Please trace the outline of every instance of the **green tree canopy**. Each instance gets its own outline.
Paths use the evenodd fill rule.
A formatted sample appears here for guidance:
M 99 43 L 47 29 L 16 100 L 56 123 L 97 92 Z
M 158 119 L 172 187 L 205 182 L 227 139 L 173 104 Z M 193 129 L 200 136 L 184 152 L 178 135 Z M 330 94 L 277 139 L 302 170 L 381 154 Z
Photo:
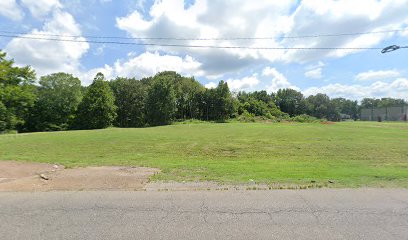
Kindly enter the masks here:
M 343 98 L 334 98 L 336 99 L 332 99 L 332 101 L 336 108 L 337 112 L 344 114 L 350 115 L 352 119 L 358 119 L 359 115 L 359 111 L 358 102 Z
M 73 121 L 76 110 L 82 98 L 81 82 L 78 78 L 74 77 L 70 74 L 60 72 L 45 76 L 40 78 L 36 101 L 34 109 L 32 111 L 28 125 L 31 131 L 66 130 L 71 122 Z
M 174 89 L 173 80 L 170 76 L 161 74 L 155 76 L 152 84 L 148 92 L 146 103 L 146 118 L 148 124 L 154 126 L 161 125 L 170 124 L 174 118 L 176 111 L 176 98 Z
M 229 118 L 230 118 L 234 111 L 234 108 L 232 96 L 227 83 L 221 80 L 218 85 L 215 89 L 214 96 L 214 114 L 215 120 L 224 121 Z
M 397 107 L 401 106 L 408 105 L 408 104 L 404 99 L 386 98 L 377 99 L 375 98 L 364 98 L 361 102 L 361 108 L 372 108 L 393 107 Z
M 336 121 L 339 120 L 339 113 L 337 110 L 335 105 L 326 94 L 325 94 L 317 93 L 319 94 L 309 96 L 306 100 L 307 104 L 308 112 L 309 115 L 322 119 L 325 118 L 332 121 Z
M 35 79 L 35 72 L 29 66 L 23 67 L 18 67 L 14 66 L 14 60 L 6 60 L 6 53 L 0 51 L 0 131 L 11 130 L 15 129 L 22 130 L 29 111 L 33 105 L 35 100 L 35 94 L 34 92 L 35 88 L 33 84 Z
M 148 86 L 143 82 L 138 80 L 125 78 L 118 78 L 110 82 L 111 87 L 115 97 L 115 104 L 117 107 L 117 111 L 116 126 L 121 127 L 141 127 L 145 125 L 145 103 L 147 95 L 147 90 Z
M 173 71 L 165 71 L 157 74 L 156 77 L 165 78 L 169 80 L 173 86 L 176 100 L 176 107 L 175 118 L 178 119 L 196 118 L 199 117 L 199 103 L 196 95 L 205 91 L 205 88 L 197 81 L 192 77 L 185 77 Z
M 285 114 L 279 110 L 275 104 L 271 95 L 268 95 L 266 91 L 254 91 L 256 92 L 249 93 L 243 92 L 239 92 L 237 97 L 240 103 L 238 110 L 238 114 L 240 115 L 246 111 L 251 114 L 255 116 L 263 116 L 269 118 L 281 116 Z
M 293 89 L 292 89 L 286 88 L 288 89 L 279 89 L 275 95 L 274 93 L 274 99 L 276 104 L 282 112 L 288 113 L 290 116 L 294 116 L 298 115 L 303 114 L 306 112 L 306 106 L 304 97 L 302 93 Z
M 99 129 L 106 128 L 110 126 L 114 123 L 116 116 L 116 111 L 115 100 L 114 95 L 108 83 L 105 79 L 103 73 L 98 73 L 94 79 L 93 83 L 88 87 L 86 92 L 81 102 L 78 107 L 77 116 L 76 121 L 75 128 L 84 129 Z

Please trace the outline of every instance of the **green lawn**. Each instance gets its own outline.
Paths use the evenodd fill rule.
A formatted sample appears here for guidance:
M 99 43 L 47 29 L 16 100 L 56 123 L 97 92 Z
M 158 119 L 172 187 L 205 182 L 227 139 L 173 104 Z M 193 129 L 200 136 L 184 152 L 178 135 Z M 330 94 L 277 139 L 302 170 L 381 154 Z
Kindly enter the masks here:
M 152 180 L 175 180 L 179 181 L 202 180 L 212 180 L 224 183 L 247 183 L 250 178 L 260 183 L 297 184 L 301 185 L 316 181 L 316 185 L 326 185 L 328 180 L 336 180 L 334 186 L 346 187 L 367 186 L 408 187 L 408 123 L 345 122 L 327 125 L 318 123 L 305 124 L 285 123 L 262 123 L 190 124 L 138 129 L 107 129 L 103 130 L 39 133 L 0 136 L 0 160 L 14 160 L 56 163 L 70 167 L 96 165 L 124 165 L 158 167 L 163 171 Z

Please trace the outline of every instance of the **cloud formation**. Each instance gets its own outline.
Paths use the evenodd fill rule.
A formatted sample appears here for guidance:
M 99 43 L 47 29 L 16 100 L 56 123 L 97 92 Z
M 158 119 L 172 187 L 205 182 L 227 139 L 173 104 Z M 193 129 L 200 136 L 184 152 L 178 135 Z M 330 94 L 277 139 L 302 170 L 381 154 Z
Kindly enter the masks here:
M 256 73 L 255 75 L 244 77 L 240 79 L 230 79 L 226 80 L 227 83 L 231 91 L 237 92 L 240 91 L 249 91 L 251 90 L 260 83 L 260 80 L 258 79 Z
M 242 39 L 238 41 L 229 39 L 205 41 L 194 40 L 184 41 L 167 40 L 166 43 L 193 45 L 239 46 L 256 47 L 298 47 L 302 48 L 319 47 L 340 48 L 344 47 L 357 48 L 373 47 L 394 35 L 393 33 L 352 35 L 347 35 L 332 37 L 281 38 L 287 36 L 306 36 L 333 33 L 349 33 L 379 31 L 400 28 L 408 21 L 406 10 L 407 0 L 387 1 L 366 0 L 362 1 L 346 0 L 342 1 L 326 0 L 284 1 L 276 1 L 260 0 L 255 3 L 243 0 L 232 1 L 212 0 L 196 0 L 193 4 L 186 6 L 183 0 L 163 0 L 153 3 L 147 17 L 137 10 L 132 12 L 127 16 L 116 18 L 118 28 L 127 32 L 134 37 L 215 38 L 228 38 L 239 37 L 258 38 L 269 37 L 269 39 Z M 222 74 L 235 71 L 261 63 L 286 62 L 304 63 L 327 58 L 336 58 L 362 51 L 363 50 L 270 50 L 234 49 L 200 49 L 165 47 L 151 47 L 155 50 L 159 49 L 166 52 L 193 56 L 203 64 L 204 71 L 208 74 Z M 320 77 L 321 70 L 316 70 L 307 75 L 316 78 Z
M 60 71 L 73 73 L 77 73 L 80 68 L 80 59 L 89 50 L 89 44 L 85 42 L 78 43 L 72 42 L 64 42 L 40 40 L 33 40 L 14 38 L 6 46 L 5 51 L 20 65 L 30 65 L 37 71 L 37 75 L 40 76 Z M 32 34 L 66 34 L 78 36 L 81 36 L 81 31 L 73 16 L 66 12 L 55 10 L 52 15 L 52 17 L 46 20 L 41 30 L 35 29 L 30 32 Z M 86 39 L 82 37 L 78 37 L 77 39 L 83 41 Z
M 404 27 L 404 22 L 408 20 L 408 15 L 406 14 L 408 1 L 404 0 L 391 1 L 387 0 L 383 1 L 371 0 L 358 1 L 350 0 L 337 1 L 327 0 L 303 0 L 291 16 L 292 27 L 286 34 L 290 36 L 297 36 L 344 33 L 355 33 L 381 31 Z M 380 34 L 374 34 L 352 35 L 326 37 L 294 38 L 285 39 L 282 44 L 287 46 L 304 47 L 348 47 L 352 48 L 367 47 L 373 47 L 385 40 L 395 35 L 395 33 L 384 33 Z M 337 58 L 363 51 L 363 50 L 334 50 L 327 50 L 305 51 L 291 50 L 287 51 L 283 58 L 288 62 L 298 62 L 302 63 L 327 58 Z
M 324 93 L 332 97 L 342 97 L 359 100 L 359 99 L 371 97 L 380 98 L 385 97 L 400 98 L 408 100 L 408 78 L 399 78 L 389 83 L 378 81 L 373 83 L 367 86 L 361 85 L 348 85 L 336 83 L 327 85 L 322 87 L 312 87 L 305 90 L 304 93 L 306 95 L 313 95 L 319 93 Z
M 222 0 L 203 0 L 187 1 L 179 0 L 133 1 L 127 11 L 110 0 L 93 0 L 86 4 L 78 0 L 0 0 L 0 18 L 6 17 L 4 25 L 11 21 L 20 21 L 21 27 L 14 26 L 15 31 L 27 31 L 36 34 L 78 35 L 78 40 L 85 40 L 84 35 L 118 35 L 118 29 L 128 36 L 154 38 L 160 37 L 189 38 L 194 40 L 140 40 L 145 43 L 200 45 L 210 46 L 283 47 L 377 47 L 388 41 L 408 37 L 408 31 L 393 33 L 308 37 L 295 38 L 300 36 L 379 31 L 408 27 L 407 0 L 366 0 L 362 1 L 348 0 L 337 1 L 333 0 L 274 1 L 266 0 L 249 1 L 245 0 L 226 1 Z M 406 82 L 404 66 L 392 61 L 382 63 L 375 59 L 374 66 L 383 66 L 378 70 L 367 70 L 367 64 L 353 64 L 369 54 L 363 55 L 362 50 L 286 50 L 220 49 L 168 47 L 149 46 L 145 47 L 125 46 L 118 51 L 104 45 L 20 39 L 15 38 L 6 44 L 7 39 L 2 40 L 5 45 L 1 47 L 20 65 L 32 65 L 38 76 L 60 71 L 73 73 L 81 78 L 85 84 L 89 84 L 97 72 L 101 71 L 110 79 L 119 76 L 140 78 L 153 75 L 160 71 L 172 70 L 188 76 L 195 76 L 208 87 L 214 87 L 219 79 L 225 79 L 233 91 L 251 91 L 266 88 L 271 93 L 280 88 L 291 88 L 298 89 L 297 84 L 308 92 L 324 91 L 337 96 L 378 96 L 387 95 L 405 96 L 399 89 L 404 89 Z M 305 78 L 316 79 L 324 78 L 328 83 L 321 81 L 291 82 L 279 71 L 291 71 L 290 77 L 298 81 Z M 93 62 L 95 58 L 109 58 L 110 64 L 95 67 Z M 90 20 L 83 17 L 94 5 L 98 10 Z M 113 13 L 120 14 L 111 20 L 99 21 L 99 19 Z M 347 58 L 344 62 L 339 59 L 357 53 L 362 54 Z M 314 85 L 327 84 L 326 86 L 310 87 Z M 401 58 L 399 50 L 394 56 Z M 198 40 L 196 38 L 211 38 L 206 40 Z M 343 68 L 345 62 L 348 70 Z M 122 56 L 128 52 L 127 58 Z M 254 74 L 257 69 L 261 70 Z
M 23 19 L 24 17 L 24 13 L 17 3 L 16 0 L 1 0 L 0 3 L 0 15 L 1 15 L 15 21 L 19 21 Z
M 24 6 L 28 8 L 30 12 L 34 17 L 39 19 L 43 18 L 49 14 L 52 10 L 56 9 L 60 9 L 62 6 L 59 0 L 21 0 L 21 2 Z
M 263 69 L 262 74 L 264 76 L 273 78 L 272 79 L 271 84 L 267 86 L 267 91 L 270 93 L 275 92 L 280 89 L 289 88 L 297 90 L 299 90 L 299 88 L 291 84 L 284 75 L 274 68 L 268 67 L 267 67 Z
M 112 66 L 106 65 L 101 68 L 92 69 L 87 72 L 82 74 L 81 78 L 86 85 L 90 84 L 93 78 L 98 72 L 102 72 L 106 78 L 110 79 L 118 77 L 135 77 L 136 79 L 140 79 L 144 77 L 149 77 L 154 75 L 159 72 L 166 71 L 174 71 L 187 76 L 202 76 L 203 72 L 201 69 L 201 63 L 197 61 L 190 56 L 187 55 L 183 57 L 165 54 L 160 54 L 157 52 L 145 52 L 139 55 L 133 53 L 129 54 L 128 58 L 124 60 L 117 60 Z
M 284 19 L 286 19 L 295 1 L 278 1 L 260 0 L 255 3 L 243 0 L 232 1 L 214 0 L 210 1 L 198 0 L 186 8 L 183 0 L 165 0 L 155 2 L 150 9 L 148 18 L 144 17 L 142 13 L 137 10 L 124 17 L 117 18 L 117 27 L 136 37 L 152 37 L 195 38 L 252 37 L 259 37 L 267 35 L 276 36 L 277 32 L 286 27 Z M 166 52 L 193 56 L 201 62 L 206 74 L 217 75 L 238 70 L 257 63 L 264 58 L 258 51 L 245 49 L 204 49 L 161 47 L 148 47 L 154 50 L 159 49 Z M 167 44 L 234 46 L 238 45 L 247 46 L 259 45 L 278 46 L 273 39 L 269 41 L 243 40 L 238 41 L 234 40 L 192 40 L 186 41 L 166 40 Z
M 313 79 L 321 79 L 323 77 L 322 74 L 322 68 L 315 68 L 317 69 L 313 69 L 305 72 L 305 77 Z
M 366 81 L 381 80 L 394 78 L 399 77 L 401 76 L 400 72 L 399 72 L 396 70 L 381 70 L 377 71 L 369 70 L 370 71 L 360 73 L 355 76 L 355 79 L 359 81 Z

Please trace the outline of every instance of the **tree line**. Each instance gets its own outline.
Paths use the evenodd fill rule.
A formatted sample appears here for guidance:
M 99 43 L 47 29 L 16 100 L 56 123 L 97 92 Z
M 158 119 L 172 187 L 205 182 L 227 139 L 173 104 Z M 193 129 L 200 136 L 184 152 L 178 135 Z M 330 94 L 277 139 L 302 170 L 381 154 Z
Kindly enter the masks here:
M 5 53 L 0 51 L 0 132 L 13 130 L 21 132 L 50 131 L 77 129 L 98 129 L 114 126 L 124 128 L 154 126 L 170 124 L 175 121 L 192 119 L 223 122 L 229 119 L 237 119 L 241 121 L 254 121 L 260 119 L 275 121 L 289 120 L 296 121 L 307 121 L 315 119 L 325 119 L 336 122 L 345 116 L 352 119 L 358 119 L 360 108 L 406 104 L 405 100 L 388 98 L 380 99 L 363 99 L 360 106 L 357 101 L 342 98 L 330 98 L 324 94 L 318 94 L 306 97 L 300 92 L 292 89 L 280 89 L 275 93 L 269 94 L 265 91 L 231 93 L 226 82 L 220 81 L 216 88 L 207 89 L 192 77 L 185 77 L 175 72 L 168 71 L 159 73 L 154 76 L 142 79 L 126 78 L 121 77 L 108 81 L 102 73 L 98 73 L 91 84 L 86 87 L 81 85 L 80 79 L 68 73 L 56 73 L 41 77 L 37 83 L 34 70 L 30 66 L 21 67 L 15 66 L 13 60 L 7 60 Z

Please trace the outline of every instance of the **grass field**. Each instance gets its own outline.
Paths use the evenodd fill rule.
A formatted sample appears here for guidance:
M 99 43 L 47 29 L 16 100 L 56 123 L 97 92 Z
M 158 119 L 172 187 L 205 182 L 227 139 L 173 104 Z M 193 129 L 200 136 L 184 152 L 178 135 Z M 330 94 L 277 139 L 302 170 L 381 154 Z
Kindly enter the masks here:
M 62 164 L 68 167 L 99 165 L 124 165 L 158 167 L 163 171 L 152 180 L 171 180 L 182 181 L 209 180 L 224 183 L 247 183 L 251 179 L 259 183 L 274 184 L 291 184 L 300 185 L 312 182 L 319 186 L 325 186 L 329 179 L 335 181 L 334 186 L 346 187 L 367 186 L 408 187 L 408 123 L 345 122 L 344 123 L 328 124 L 313 123 L 309 124 L 283 123 L 268 124 L 264 123 L 190 124 L 138 129 L 107 129 L 103 130 L 39 133 L 0 136 L 0 160 L 19 160 Z

